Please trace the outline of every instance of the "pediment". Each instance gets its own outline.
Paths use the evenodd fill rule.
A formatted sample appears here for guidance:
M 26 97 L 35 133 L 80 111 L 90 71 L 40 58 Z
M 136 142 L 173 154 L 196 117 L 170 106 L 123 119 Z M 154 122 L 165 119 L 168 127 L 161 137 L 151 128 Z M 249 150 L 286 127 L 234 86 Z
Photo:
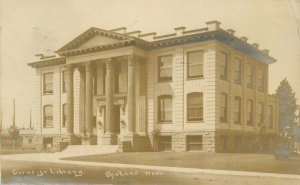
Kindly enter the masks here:
M 108 37 L 107 37 L 100 35 L 94 35 L 94 36 L 82 43 L 76 48 L 74 49 L 79 49 L 88 48 L 99 45 L 109 44 L 110 43 L 114 43 L 120 41 L 120 40 Z
M 122 34 L 120 34 L 96 28 L 91 28 L 85 32 L 77 37 L 67 44 L 57 51 L 58 52 L 63 52 L 80 49 L 90 48 L 98 46 L 120 42 L 127 40 L 130 40 L 131 38 Z

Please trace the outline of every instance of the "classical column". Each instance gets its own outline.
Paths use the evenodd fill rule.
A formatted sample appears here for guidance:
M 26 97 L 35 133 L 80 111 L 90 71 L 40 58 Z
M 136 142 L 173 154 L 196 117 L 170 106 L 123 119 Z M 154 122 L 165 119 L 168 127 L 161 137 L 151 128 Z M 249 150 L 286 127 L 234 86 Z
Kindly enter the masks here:
M 128 113 L 128 132 L 131 133 L 135 133 L 135 114 L 136 110 L 135 99 L 135 59 L 133 55 L 129 55 L 131 56 L 128 56 L 128 88 L 127 101 L 128 109 L 127 107 Z
M 93 132 L 93 77 L 92 66 L 91 62 L 87 62 L 85 68 L 86 75 L 85 78 L 85 124 L 87 127 L 87 132 L 91 135 Z
M 67 106 L 67 131 L 69 134 L 73 134 L 74 132 L 74 105 L 73 100 L 74 102 L 73 82 L 74 66 L 70 65 L 67 65 L 68 70 L 67 71 Z
M 106 99 L 105 103 L 106 107 L 105 112 L 106 116 L 105 119 L 105 132 L 108 133 L 112 133 L 112 131 L 113 125 L 112 127 L 113 121 L 113 64 L 110 58 L 109 57 L 106 61 L 106 80 L 105 93 Z
M 79 126 L 80 134 L 83 134 L 85 129 L 85 123 L 84 125 L 85 119 L 85 66 L 79 66 L 80 78 L 80 84 L 79 101 Z

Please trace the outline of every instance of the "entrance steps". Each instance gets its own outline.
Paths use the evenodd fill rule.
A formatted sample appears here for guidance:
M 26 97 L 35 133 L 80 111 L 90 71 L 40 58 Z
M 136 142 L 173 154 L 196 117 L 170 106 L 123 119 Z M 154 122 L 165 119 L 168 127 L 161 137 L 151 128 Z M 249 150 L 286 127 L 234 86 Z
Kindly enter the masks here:
M 66 149 L 61 152 L 63 155 L 70 156 L 74 156 L 91 155 L 101 154 L 116 153 L 118 150 L 118 145 L 69 145 Z

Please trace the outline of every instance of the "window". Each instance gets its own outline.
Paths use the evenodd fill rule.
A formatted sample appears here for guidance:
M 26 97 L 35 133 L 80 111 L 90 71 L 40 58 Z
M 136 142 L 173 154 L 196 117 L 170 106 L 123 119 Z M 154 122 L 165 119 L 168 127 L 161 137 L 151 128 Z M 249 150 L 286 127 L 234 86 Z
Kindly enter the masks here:
M 43 124 L 45 128 L 49 128 L 53 127 L 53 106 L 51 105 L 45 105 L 43 111 Z
M 234 99 L 234 123 L 237 124 L 241 124 L 241 97 L 236 96 Z
M 273 106 L 271 105 L 269 105 L 268 110 L 269 125 L 269 128 L 272 129 L 273 127 Z
M 263 124 L 264 120 L 264 105 L 261 101 L 259 104 L 258 102 L 258 126 L 264 125 Z
M 195 51 L 191 52 L 188 52 L 187 54 L 188 72 L 188 78 L 204 77 L 203 76 L 203 51 Z
M 63 121 L 62 126 L 65 127 L 66 127 L 67 123 L 67 104 L 63 104 Z
M 199 121 L 203 120 L 203 94 L 199 92 L 200 93 L 196 92 L 188 94 L 187 99 L 187 105 L 188 111 L 187 109 L 188 115 L 188 121 Z
M 121 68 L 121 64 L 119 63 L 114 63 L 114 93 L 119 93 L 120 91 L 120 87 L 119 89 L 120 84 L 120 80 Z
M 202 136 L 200 135 L 195 135 L 193 136 L 187 136 L 187 150 L 190 151 L 194 151 L 201 150 L 203 149 Z
M 263 91 L 264 91 L 265 86 L 264 82 L 265 84 L 265 73 L 264 69 L 259 69 L 258 72 L 258 88 L 257 86 L 258 90 Z
M 227 80 L 228 78 L 228 54 L 223 52 L 221 52 L 220 67 L 220 79 Z
M 103 92 L 102 90 L 102 95 L 105 95 L 106 93 L 106 64 L 104 64 L 102 70 L 102 84 L 103 84 L 102 88 Z
M 227 101 L 228 102 L 227 98 L 228 98 L 227 94 L 223 93 L 221 93 L 220 106 L 220 121 L 223 122 L 227 122 L 227 115 L 228 109 L 228 105 Z
M 165 55 L 167 56 L 162 56 L 158 57 L 158 80 L 161 81 L 171 81 L 172 79 L 172 55 Z
M 32 139 L 28 139 L 28 142 L 31 143 L 32 143 Z
M 53 94 L 53 73 L 51 72 L 49 73 L 44 73 L 43 76 L 43 90 L 44 94 Z
M 248 64 L 247 67 L 247 87 L 249 88 L 253 88 L 253 68 L 252 64 Z
M 171 151 L 172 149 L 172 147 L 171 136 L 159 136 L 159 151 Z
M 235 58 L 235 67 L 234 71 L 235 69 L 235 74 L 234 81 L 236 84 L 241 85 L 242 75 L 242 62 L 239 58 Z
M 158 97 L 158 121 L 161 122 L 172 122 L 172 96 L 170 95 L 163 95 Z
M 62 88 L 63 92 L 67 92 L 67 88 L 68 84 L 67 85 L 68 82 L 67 78 L 68 78 L 67 74 L 68 76 L 68 71 L 66 70 L 64 70 L 62 74 L 63 76 L 63 87 Z
M 248 100 L 247 105 L 247 124 L 248 126 L 252 126 L 253 124 L 253 101 L 252 100 Z

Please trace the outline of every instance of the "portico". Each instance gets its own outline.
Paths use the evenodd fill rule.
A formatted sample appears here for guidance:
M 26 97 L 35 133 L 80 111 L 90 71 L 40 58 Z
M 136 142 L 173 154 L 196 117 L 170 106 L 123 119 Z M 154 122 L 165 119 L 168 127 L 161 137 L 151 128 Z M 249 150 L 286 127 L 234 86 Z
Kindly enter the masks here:
M 132 136 L 136 134 L 136 118 L 137 120 L 136 110 L 137 100 L 136 93 L 139 89 L 141 84 L 145 83 L 136 78 L 137 73 L 136 69 L 144 66 L 140 63 L 144 63 L 143 57 L 134 54 L 115 57 L 101 58 L 97 60 L 72 64 L 66 64 L 68 72 L 67 107 L 67 132 L 70 136 L 70 144 L 76 144 L 75 141 L 74 126 L 74 73 L 75 69 L 80 70 L 80 96 L 81 100 L 79 106 L 81 109 L 80 114 L 85 118 L 80 120 L 79 124 L 81 141 L 90 144 L 114 145 L 118 144 L 118 138 L 122 141 L 121 135 L 126 137 L 128 135 Z M 135 84 L 139 82 L 139 86 Z

